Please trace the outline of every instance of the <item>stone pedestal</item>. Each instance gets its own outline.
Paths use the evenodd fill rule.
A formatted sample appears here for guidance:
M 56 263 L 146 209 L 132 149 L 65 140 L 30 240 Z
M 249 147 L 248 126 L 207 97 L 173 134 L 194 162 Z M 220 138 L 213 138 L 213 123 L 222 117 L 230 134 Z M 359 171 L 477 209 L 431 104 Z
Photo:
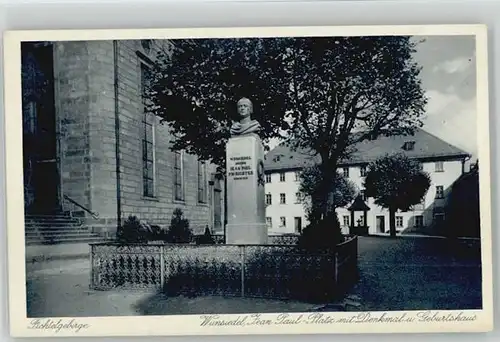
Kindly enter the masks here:
M 267 244 L 267 227 L 265 219 L 265 195 L 264 188 L 265 184 L 264 165 L 264 149 L 261 141 L 258 135 L 254 134 L 230 138 L 226 146 L 227 190 L 227 216 L 228 222 L 226 228 L 226 244 Z

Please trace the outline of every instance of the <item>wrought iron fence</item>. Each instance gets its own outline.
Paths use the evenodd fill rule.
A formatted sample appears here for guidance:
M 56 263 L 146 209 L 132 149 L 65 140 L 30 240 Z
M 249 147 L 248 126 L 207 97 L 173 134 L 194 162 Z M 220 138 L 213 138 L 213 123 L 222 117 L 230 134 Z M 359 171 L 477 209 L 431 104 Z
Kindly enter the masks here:
M 358 252 L 357 235 L 352 237 L 348 238 L 348 240 L 338 245 L 336 250 L 335 269 L 335 275 L 337 286 L 341 288 L 349 286 L 357 281 L 358 273 Z
M 357 236 L 338 246 L 337 252 L 323 252 L 313 253 L 304 251 L 292 245 L 196 245 L 189 244 L 177 245 L 164 244 L 150 245 L 120 245 L 112 243 L 99 243 L 91 244 L 91 287 L 96 290 L 115 289 L 148 289 L 165 291 L 169 295 L 187 294 L 192 295 L 218 295 L 275 298 L 293 298 L 306 300 L 331 298 L 354 282 L 357 271 Z
M 111 243 L 96 243 L 91 245 L 91 285 L 93 289 L 110 289 L 115 288 L 138 289 L 154 289 L 160 287 L 163 279 L 163 270 L 162 245 L 122 245 Z
M 268 242 L 269 244 L 278 245 L 293 245 L 297 244 L 300 234 L 286 234 L 282 235 L 268 235 Z M 215 244 L 224 244 L 224 235 L 222 234 L 213 234 L 212 237 L 214 240 Z M 196 240 L 196 236 L 202 236 L 200 235 L 196 235 L 195 238 Z
M 282 235 L 268 235 L 268 243 L 270 244 L 283 245 L 296 245 L 298 241 L 300 234 L 286 234 Z

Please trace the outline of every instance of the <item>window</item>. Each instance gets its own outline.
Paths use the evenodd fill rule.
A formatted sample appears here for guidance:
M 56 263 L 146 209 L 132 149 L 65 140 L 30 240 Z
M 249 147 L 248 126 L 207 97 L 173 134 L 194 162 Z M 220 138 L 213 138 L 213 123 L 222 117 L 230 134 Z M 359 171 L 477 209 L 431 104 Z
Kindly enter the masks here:
M 147 111 L 147 106 L 149 97 L 148 95 L 149 91 L 149 87 L 152 76 L 151 71 L 151 69 L 147 63 L 143 61 L 140 61 L 140 79 L 141 93 L 141 97 L 143 108 L 143 112 L 146 113 Z
M 141 95 L 143 107 L 142 120 L 143 131 L 142 134 L 142 148 L 143 170 L 143 196 L 148 197 L 154 197 L 155 165 L 155 155 L 154 122 L 154 118 L 147 111 L 147 89 L 150 78 L 150 69 L 146 64 L 141 62 Z
M 296 171 L 295 174 L 295 181 L 299 181 L 300 179 L 300 172 Z
M 302 231 L 302 218 L 300 217 L 294 217 L 294 227 L 295 233 L 301 233 Z
M 362 177 L 366 177 L 367 170 L 366 166 L 361 166 L 360 169 L 360 176 Z
M 401 216 L 396 216 L 396 227 L 398 228 L 402 228 L 403 226 L 403 217 Z
M 295 197 L 295 203 L 297 204 L 301 203 L 301 201 L 300 192 L 296 192 Z
M 415 216 L 415 226 L 418 227 L 423 227 L 423 216 L 421 215 L 417 215 L 419 216 Z
M 344 167 L 343 170 L 343 176 L 346 178 L 350 177 L 349 176 L 349 169 L 348 167 Z
M 272 218 L 270 217 L 266 217 L 266 224 L 268 229 L 272 229 Z
M 266 183 L 271 183 L 271 174 L 267 174 L 266 173 L 265 178 Z
M 183 201 L 184 199 L 184 190 L 183 167 L 183 152 L 181 151 L 177 151 L 173 154 L 175 155 L 174 168 L 174 182 L 175 200 Z
M 439 224 L 443 223 L 445 218 L 445 214 L 442 212 L 438 212 L 440 213 L 434 213 L 433 218 L 434 216 L 434 224 Z
M 280 173 L 280 182 L 285 182 L 285 173 Z
M 403 148 L 405 151 L 409 151 L 414 150 L 415 141 L 406 141 L 403 146 Z
M 280 196 L 280 204 L 286 204 L 286 197 L 285 193 L 281 193 Z
M 444 190 L 443 186 L 436 186 L 436 194 L 435 198 L 437 199 L 441 199 L 444 198 Z
M 143 124 L 143 136 L 142 140 L 143 154 L 143 195 L 147 197 L 154 197 L 154 170 L 155 166 L 154 157 L 154 128 L 152 123 L 148 122 L 148 117 L 144 116 L 142 124 Z
M 350 219 L 349 215 L 343 215 L 343 225 L 345 226 L 349 226 L 350 224 Z
M 435 162 L 435 172 L 444 172 L 444 162 L 440 161 L 439 162 Z
M 198 161 L 198 202 L 201 203 L 206 203 L 207 201 L 207 187 L 206 170 L 206 166 L 205 162 L 201 161 Z
M 272 205 L 272 195 L 270 194 L 266 194 L 266 205 Z
M 286 227 L 286 217 L 280 217 L 280 226 L 282 227 Z

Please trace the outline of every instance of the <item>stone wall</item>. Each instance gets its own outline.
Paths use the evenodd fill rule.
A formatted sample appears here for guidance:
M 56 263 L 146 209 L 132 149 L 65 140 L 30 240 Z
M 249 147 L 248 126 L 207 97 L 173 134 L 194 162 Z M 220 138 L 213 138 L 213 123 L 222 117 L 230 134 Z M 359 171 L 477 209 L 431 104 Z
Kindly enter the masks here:
M 87 218 L 87 222 L 94 230 L 114 234 L 117 216 L 115 111 L 114 52 L 113 41 L 57 42 L 56 47 L 57 82 L 59 86 L 57 104 L 64 134 L 62 141 L 62 180 L 64 193 L 99 214 L 99 219 Z M 174 194 L 174 172 L 175 154 L 169 150 L 170 138 L 168 127 L 161 124 L 159 118 L 148 117 L 154 128 L 154 197 L 145 197 L 143 187 L 143 156 L 142 143 L 144 127 L 144 117 L 141 93 L 141 63 L 154 58 L 162 41 L 152 41 L 151 51 L 145 50 L 140 40 L 117 41 L 116 48 L 118 59 L 117 69 L 118 107 L 120 130 L 120 185 L 122 222 L 130 215 L 164 227 L 168 227 L 174 208 L 181 208 L 196 232 L 203 232 L 204 227 L 212 222 L 211 194 L 208 182 L 216 168 L 212 165 L 207 166 L 207 203 L 199 203 L 197 198 L 198 184 L 198 165 L 196 156 L 183 154 L 184 201 L 176 201 Z
M 59 123 L 60 148 L 59 153 L 62 192 L 84 206 L 91 207 L 92 203 L 90 182 L 91 172 L 91 158 L 89 132 L 90 126 L 89 117 L 92 95 L 92 90 L 89 80 L 91 55 L 86 42 L 59 42 L 54 44 L 54 52 L 55 106 Z M 68 203 L 64 203 L 64 207 L 68 210 Z
M 119 95 L 121 130 L 122 201 L 123 213 L 124 218 L 133 215 L 165 227 L 169 225 L 172 214 L 175 208 L 181 208 L 184 212 L 186 217 L 190 219 L 192 227 L 197 230 L 203 230 L 205 225 L 209 224 L 211 212 L 208 203 L 198 203 L 197 196 L 198 185 L 197 170 L 197 158 L 183 153 L 184 201 L 176 201 L 174 194 L 174 174 L 175 154 L 169 150 L 170 138 L 168 127 L 161 124 L 159 118 L 149 118 L 154 126 L 155 156 L 155 168 L 154 197 L 144 197 L 143 192 L 143 161 L 142 157 L 143 119 L 143 112 L 141 96 L 141 63 L 148 63 L 148 58 L 154 60 L 158 42 L 154 42 L 150 52 L 146 51 L 139 40 L 119 42 Z M 215 171 L 214 167 L 210 167 L 208 171 Z

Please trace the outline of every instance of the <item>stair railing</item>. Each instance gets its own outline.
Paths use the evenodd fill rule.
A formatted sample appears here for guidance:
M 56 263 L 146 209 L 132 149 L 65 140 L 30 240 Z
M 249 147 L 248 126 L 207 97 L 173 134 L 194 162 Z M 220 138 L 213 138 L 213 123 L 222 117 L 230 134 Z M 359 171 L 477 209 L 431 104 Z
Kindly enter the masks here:
M 99 217 L 99 213 L 93 211 L 87 208 L 79 203 L 73 199 L 66 195 L 63 195 L 64 199 L 88 213 L 95 219 L 97 220 Z

